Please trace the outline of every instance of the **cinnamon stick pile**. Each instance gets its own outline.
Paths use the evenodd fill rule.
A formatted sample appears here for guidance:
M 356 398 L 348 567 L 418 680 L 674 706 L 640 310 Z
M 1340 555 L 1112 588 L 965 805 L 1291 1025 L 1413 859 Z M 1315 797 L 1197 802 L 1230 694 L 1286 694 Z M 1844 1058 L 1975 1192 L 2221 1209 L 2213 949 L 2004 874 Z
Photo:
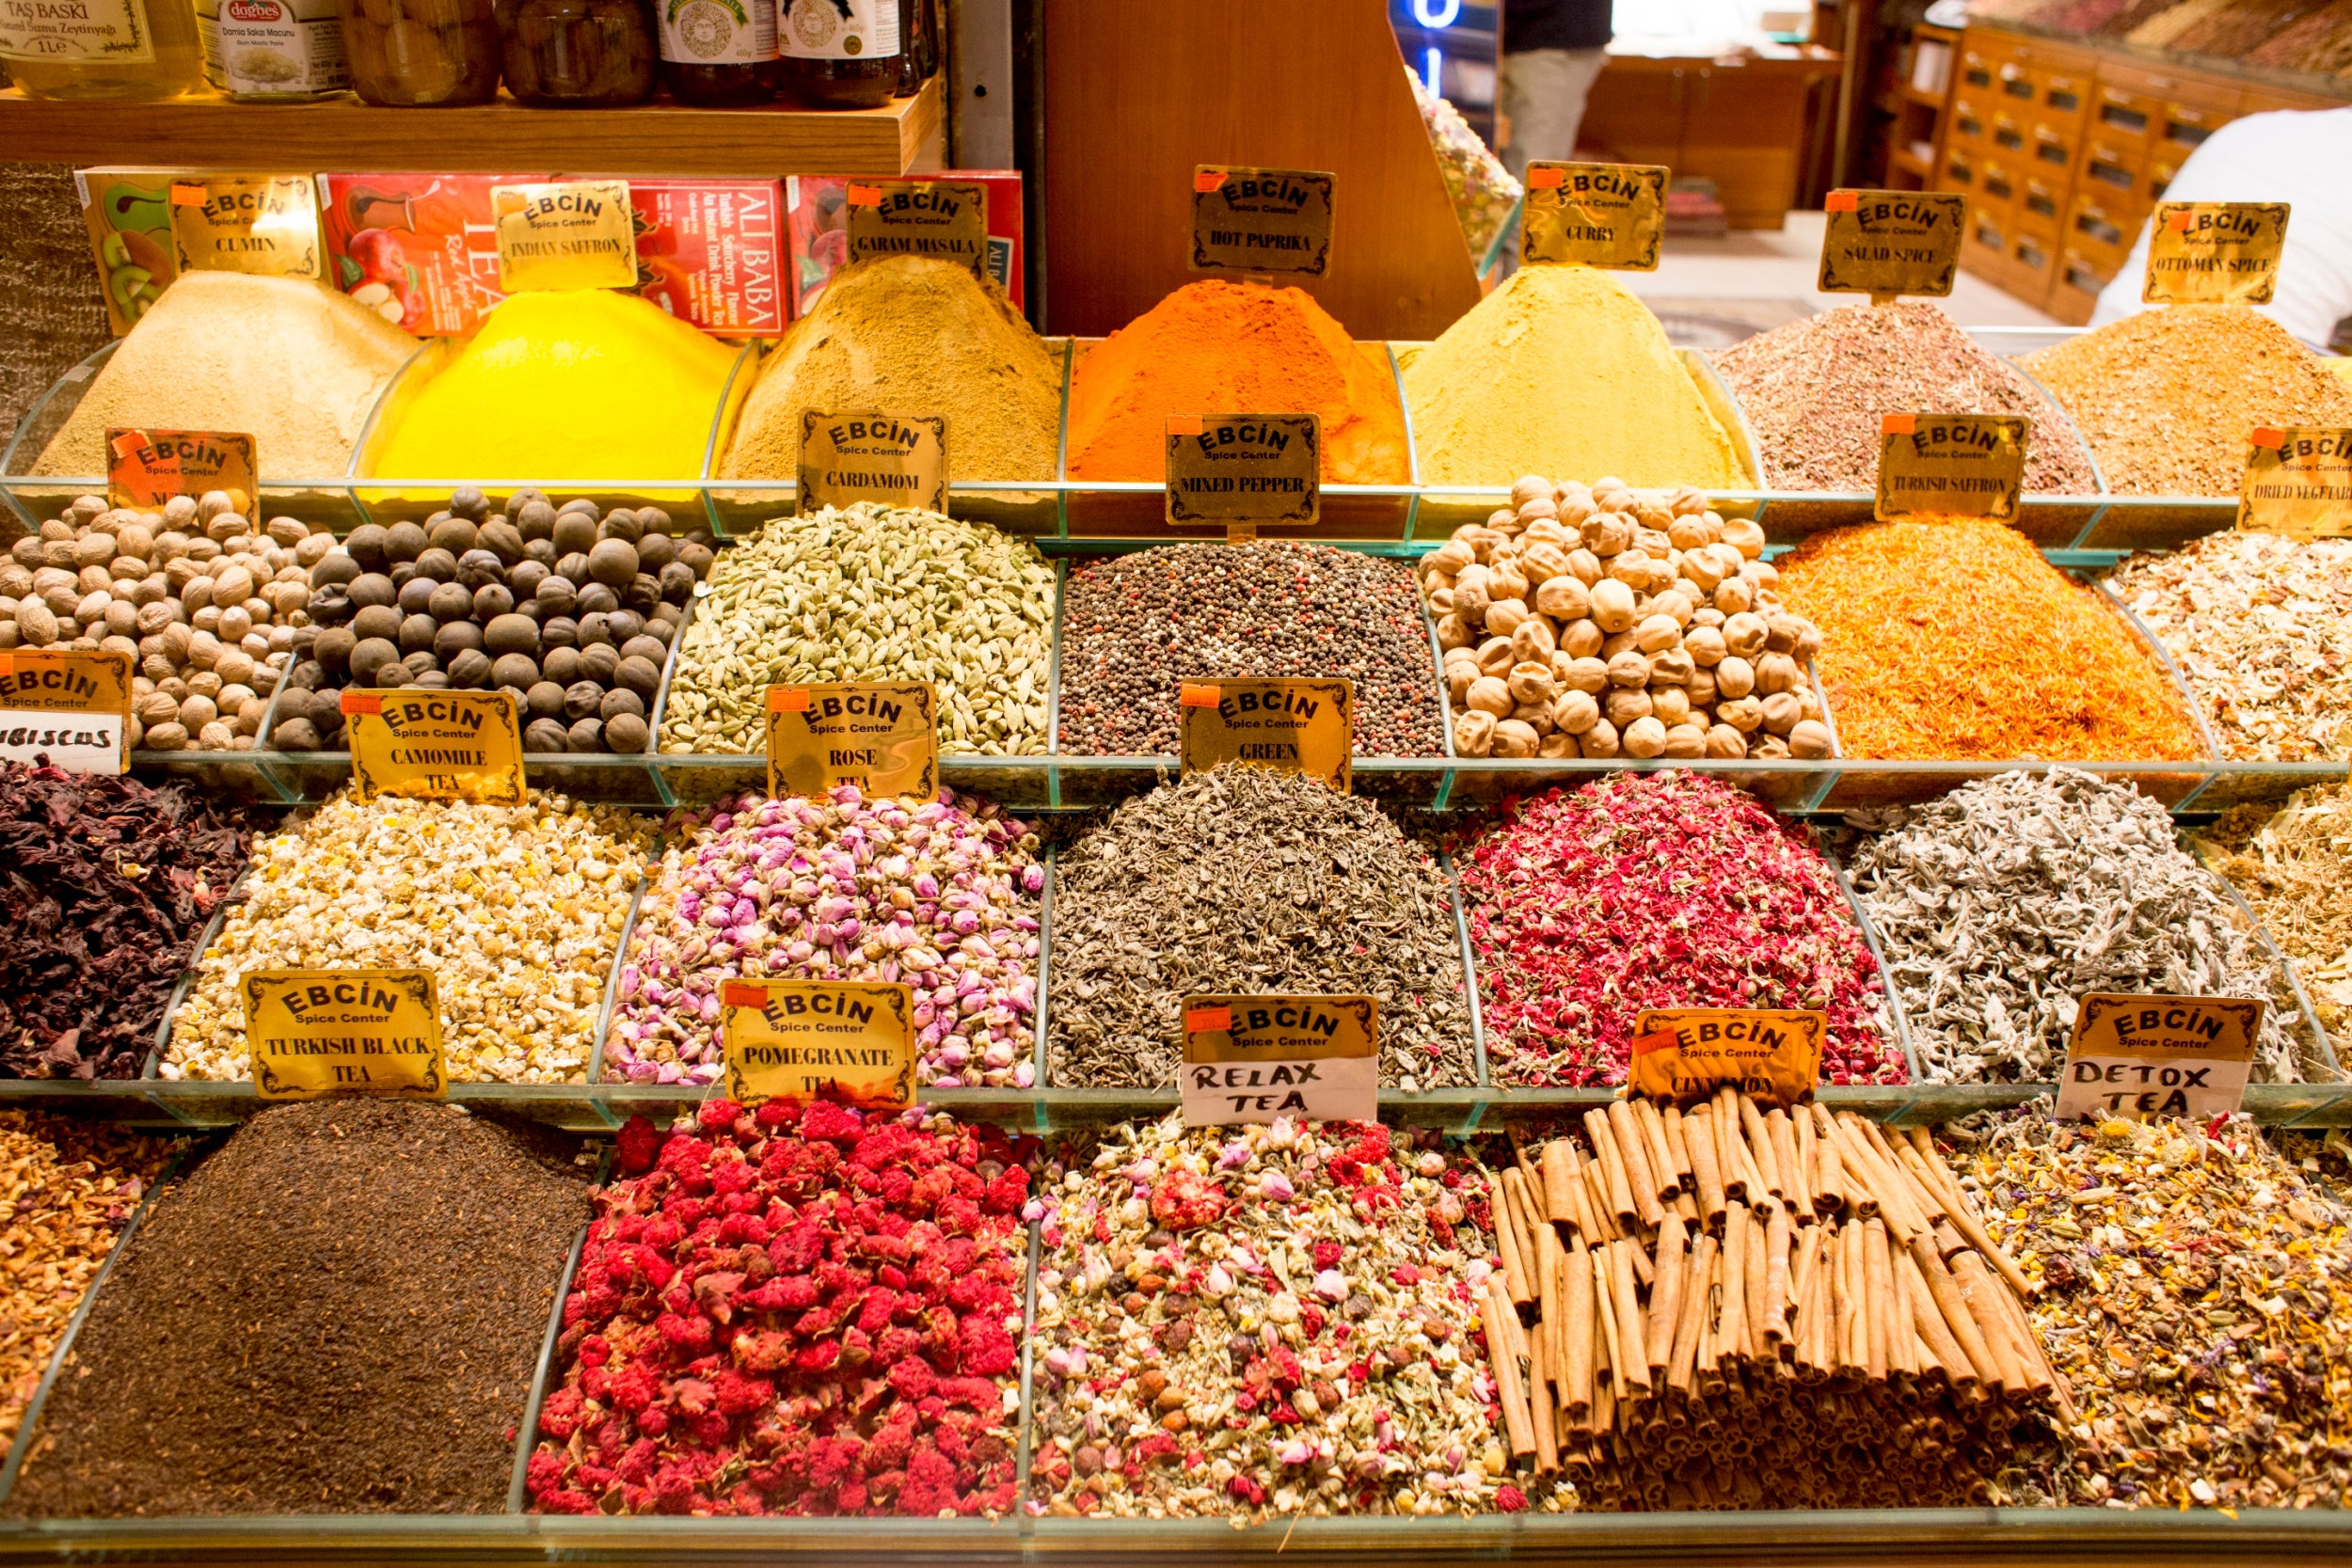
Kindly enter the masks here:
M 1584 1113 L 1584 1140 L 1555 1138 L 1532 1156 L 1519 1141 L 1494 1188 L 1495 1227 L 1503 1266 L 1487 1279 L 1481 1313 L 1513 1455 L 1574 1483 L 1582 1507 L 1632 1509 L 1982 1504 L 2020 1417 L 2055 1411 L 2071 1422 L 2069 1396 L 2038 1346 L 2022 1301 L 2034 1287 L 1987 1233 L 1924 1130 L 1891 1130 L 1814 1104 L 1766 1111 L 1728 1085 L 1688 1112 L 1638 1098 Z

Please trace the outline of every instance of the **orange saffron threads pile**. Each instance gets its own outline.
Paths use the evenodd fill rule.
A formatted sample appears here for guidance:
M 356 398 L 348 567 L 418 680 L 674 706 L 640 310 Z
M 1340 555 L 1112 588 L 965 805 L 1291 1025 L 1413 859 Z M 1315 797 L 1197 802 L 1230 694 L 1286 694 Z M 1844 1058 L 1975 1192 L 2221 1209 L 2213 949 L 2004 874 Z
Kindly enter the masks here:
M 1817 668 L 1845 755 L 1883 760 L 2180 760 L 2203 756 L 2203 745 L 2168 669 L 2119 611 L 2091 590 L 2047 562 L 2026 538 L 2004 524 L 1978 518 L 1938 517 L 1848 528 L 1817 535 L 1778 562 L 1779 591 L 1788 610 L 1812 620 L 1824 635 Z

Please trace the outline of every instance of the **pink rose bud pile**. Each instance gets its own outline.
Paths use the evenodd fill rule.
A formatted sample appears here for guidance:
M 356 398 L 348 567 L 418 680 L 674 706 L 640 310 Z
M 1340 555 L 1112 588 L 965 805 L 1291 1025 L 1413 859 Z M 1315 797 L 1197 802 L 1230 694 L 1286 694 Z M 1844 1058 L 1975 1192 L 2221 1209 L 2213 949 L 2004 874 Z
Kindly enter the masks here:
M 749 796 L 723 801 L 706 818 L 690 818 L 691 837 L 669 851 L 644 900 L 622 968 L 606 1041 L 605 1078 L 613 1082 L 712 1084 L 722 1072 L 720 985 L 731 977 L 906 982 L 914 990 L 919 1084 L 933 1087 L 1032 1086 L 1043 869 L 1033 827 L 974 797 L 942 789 L 934 801 L 869 798 L 844 784 L 818 798 Z

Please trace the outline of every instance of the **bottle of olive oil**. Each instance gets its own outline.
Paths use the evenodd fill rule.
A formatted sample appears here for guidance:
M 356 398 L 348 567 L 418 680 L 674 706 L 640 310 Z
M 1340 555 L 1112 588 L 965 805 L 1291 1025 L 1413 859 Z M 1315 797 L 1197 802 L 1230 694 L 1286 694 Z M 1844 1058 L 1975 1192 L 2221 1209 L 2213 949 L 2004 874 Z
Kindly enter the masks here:
M 77 0 L 72 5 L 46 6 L 0 0 L 0 55 L 9 78 L 31 97 L 133 101 L 168 98 L 197 88 L 202 82 L 202 58 L 193 8 L 188 0 Z

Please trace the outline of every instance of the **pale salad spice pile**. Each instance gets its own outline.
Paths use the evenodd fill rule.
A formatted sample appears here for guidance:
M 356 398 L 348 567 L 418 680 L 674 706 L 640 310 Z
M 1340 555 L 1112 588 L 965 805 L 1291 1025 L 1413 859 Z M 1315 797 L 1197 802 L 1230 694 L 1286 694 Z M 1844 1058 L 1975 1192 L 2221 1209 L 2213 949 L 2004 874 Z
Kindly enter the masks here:
M 2166 808 L 2131 787 L 2071 769 L 2006 773 L 1970 783 L 1924 806 L 1850 814 L 1849 822 L 1875 830 L 1848 859 L 1854 894 L 1877 932 L 1924 1080 L 1938 1083 L 2055 1080 L 2072 1037 L 2080 997 L 2092 992 L 2251 997 L 2268 1000 L 2252 1068 L 2255 1082 L 2296 1082 L 2328 1073 L 2322 1062 L 2302 1057 L 2306 1026 L 2282 972 L 2222 882 L 2180 849 Z
M 1979 347 L 1936 304 L 1915 299 L 1886 305 L 1857 304 L 1802 318 L 1716 353 L 1713 363 L 1739 400 L 1756 436 L 1766 483 L 1775 490 L 1871 492 L 1877 483 L 1882 413 L 1911 412 L 2018 415 L 2031 420 L 2024 486 L 2028 493 L 2087 495 L 2098 489 L 2088 451 L 2072 423 L 2016 366 Z
M 0 1333 L 0 1459 L 5 1457 L 61 1335 L 135 1210 L 173 1152 L 171 1141 L 126 1132 L 111 1125 L 35 1112 L 0 1110 L 0 1203 L 7 1204 L 10 1226 L 0 1248 L 0 1310 L 7 1322 Z
M 1341 794 L 1309 776 L 1232 764 L 1189 775 L 1126 802 L 1061 853 L 1057 864 L 1047 1038 L 1049 1080 L 1055 1086 L 1173 1088 L 1181 1060 L 1183 998 L 1191 994 L 1282 992 L 1373 995 L 1378 1001 L 1382 1085 L 1406 1090 L 1473 1085 L 1478 1076 L 1450 883 L 1438 861 L 1366 799 Z
M 1404 1515 L 1528 1508 L 1527 1491 L 1509 1481 L 1494 1383 L 1477 1338 L 1478 1299 L 1490 1264 L 1488 1191 L 1482 1172 L 1442 1151 L 1435 1135 L 1359 1123 L 1292 1123 L 1187 1131 L 1176 1117 L 1107 1129 L 1097 1145 L 1076 1144 L 1048 1167 L 1036 1214 L 1044 1224 L 1032 1340 L 1036 1385 L 1030 1488 L 1035 1512 L 1123 1517 Z
M 2261 426 L 2352 426 L 2352 388 L 2329 374 L 2322 360 L 2269 318 L 2244 305 L 2184 305 L 2147 309 L 2024 358 L 2021 362 L 2060 402 L 2087 438 L 2112 492 L 2131 496 L 2233 497 L 2239 492 L 2252 429 Z
M 666 753 L 749 753 L 764 749 L 766 688 L 797 683 L 931 681 L 938 689 L 940 750 L 946 754 L 1042 755 L 1046 751 L 1055 575 L 1032 545 L 988 528 L 921 511 L 862 504 L 768 521 L 755 535 L 718 556 L 683 637 L 664 712 L 660 750 Z
M 2192 841 L 2213 868 L 2235 886 L 2256 911 L 2265 930 L 2288 957 L 2324 1030 L 2345 1044 L 2352 1026 L 2352 785 L 2328 784 L 2298 791 L 2273 815 L 2261 805 L 2238 806 Z
M 673 838 L 644 898 L 618 978 L 603 1070 L 608 1082 L 712 1084 L 723 1069 L 719 991 L 731 976 L 909 984 L 913 988 L 918 1083 L 939 1087 L 1031 1085 L 1043 870 L 1033 828 L 985 800 L 942 789 L 935 800 L 869 799 L 847 784 L 818 799 L 740 797 L 672 824 Z
M 2234 1116 L 2210 1132 L 2189 1121 L 2057 1123 L 2032 1109 L 1993 1122 L 1988 1135 L 1954 1128 L 1954 1167 L 1994 1236 L 2041 1288 L 2030 1311 L 2043 1348 L 2073 1391 L 2080 1418 L 2050 1438 L 2023 1428 L 2018 1467 L 2004 1481 L 2056 1506 L 2340 1508 L 2352 1501 L 2352 1452 L 2344 1445 L 2344 1412 L 2352 1406 L 2352 1229 L 2344 1201 L 2289 1164 L 2248 1118 Z
M 2202 536 L 2178 552 L 2136 554 L 2119 564 L 2108 583 L 2156 637 L 2180 670 L 2229 759 L 2272 761 L 2341 760 L 2352 755 L 2352 539 L 2296 541 L 2269 533 L 2227 531 Z
M 199 975 L 176 1017 L 161 1073 L 167 1079 L 243 1080 L 252 1070 L 239 984 L 249 971 L 275 968 L 425 968 L 434 971 L 449 1078 L 536 1084 L 583 1081 L 606 984 L 652 838 L 651 824 L 627 812 L 533 790 L 522 806 L 382 799 L 362 804 L 346 790 L 258 843 L 241 898 L 200 961 Z

